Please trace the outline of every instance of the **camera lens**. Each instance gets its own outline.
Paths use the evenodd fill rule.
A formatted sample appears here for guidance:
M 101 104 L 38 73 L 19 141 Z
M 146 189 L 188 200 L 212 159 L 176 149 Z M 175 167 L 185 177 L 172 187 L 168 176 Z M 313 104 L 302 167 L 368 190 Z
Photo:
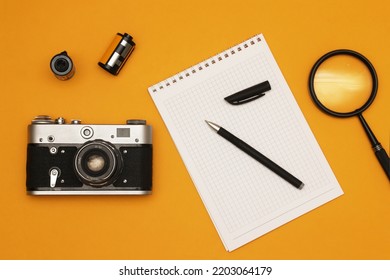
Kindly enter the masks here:
M 108 158 L 98 150 L 91 150 L 88 155 L 85 156 L 85 160 L 82 162 L 84 170 L 88 173 L 92 175 L 94 175 L 101 174 L 105 172 L 108 166 Z
M 121 172 L 122 168 L 122 159 L 119 152 L 111 143 L 101 140 L 96 140 L 85 143 L 82 147 L 80 147 L 75 157 L 74 164 L 75 170 L 77 175 L 84 184 L 96 187 L 102 187 L 113 183 Z

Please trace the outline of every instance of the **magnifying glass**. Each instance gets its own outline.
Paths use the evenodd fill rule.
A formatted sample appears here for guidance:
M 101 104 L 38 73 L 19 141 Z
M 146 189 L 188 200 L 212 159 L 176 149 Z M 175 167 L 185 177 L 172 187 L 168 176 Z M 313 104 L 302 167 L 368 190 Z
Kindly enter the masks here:
M 376 97 L 378 86 L 378 80 L 376 72 L 370 61 L 365 57 L 359 53 L 351 50 L 343 49 L 339 49 L 328 53 L 322 56 L 315 64 L 310 72 L 309 83 L 310 94 L 315 104 L 324 112 L 333 116 L 343 118 L 357 116 L 361 123 L 370 141 L 376 156 L 390 181 L 390 162 L 387 154 L 365 120 L 362 114 L 372 103 Z

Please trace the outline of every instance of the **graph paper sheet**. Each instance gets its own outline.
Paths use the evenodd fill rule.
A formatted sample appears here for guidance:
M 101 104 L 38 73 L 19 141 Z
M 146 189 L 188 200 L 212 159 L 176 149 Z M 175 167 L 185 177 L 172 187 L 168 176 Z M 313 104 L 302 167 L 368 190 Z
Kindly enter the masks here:
M 263 36 L 257 35 L 248 40 L 179 73 L 149 88 L 149 92 L 164 121 L 209 214 L 227 250 L 231 251 L 323 204 L 337 197 L 343 193 L 295 100 Z M 206 124 L 205 119 L 217 123 L 271 159 L 303 182 L 305 186 L 299 190 L 221 137 Z M 272 89 L 259 99 L 242 105 L 235 106 L 224 101 L 225 97 L 266 80 L 270 82 Z

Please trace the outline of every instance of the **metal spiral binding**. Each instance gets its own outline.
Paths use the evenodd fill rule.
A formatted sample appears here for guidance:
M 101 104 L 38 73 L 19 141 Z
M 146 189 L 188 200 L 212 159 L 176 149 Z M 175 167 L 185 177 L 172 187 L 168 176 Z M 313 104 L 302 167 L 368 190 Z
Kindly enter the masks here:
M 215 64 L 228 58 L 257 43 L 261 41 L 260 35 L 257 35 L 252 38 L 241 43 L 227 50 L 209 58 L 198 64 L 190 67 L 183 71 L 176 74 L 160 83 L 155 85 L 152 90 L 153 93 L 157 92 L 164 89 L 164 88 L 169 87 L 197 73 Z

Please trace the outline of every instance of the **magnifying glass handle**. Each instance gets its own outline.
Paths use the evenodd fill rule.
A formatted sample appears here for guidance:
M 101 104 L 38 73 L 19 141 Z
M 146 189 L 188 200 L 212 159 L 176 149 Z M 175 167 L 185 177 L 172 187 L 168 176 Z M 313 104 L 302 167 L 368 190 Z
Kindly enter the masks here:
M 390 163 L 389 158 L 385 150 L 380 146 L 380 150 L 375 151 L 375 154 L 377 158 L 385 172 L 389 180 L 390 180 Z
M 358 114 L 359 119 L 364 128 L 367 135 L 371 143 L 373 149 L 378 160 L 386 174 L 389 180 L 390 180 L 390 160 L 386 152 L 383 148 L 380 143 L 376 138 L 374 134 L 365 120 L 362 114 Z

